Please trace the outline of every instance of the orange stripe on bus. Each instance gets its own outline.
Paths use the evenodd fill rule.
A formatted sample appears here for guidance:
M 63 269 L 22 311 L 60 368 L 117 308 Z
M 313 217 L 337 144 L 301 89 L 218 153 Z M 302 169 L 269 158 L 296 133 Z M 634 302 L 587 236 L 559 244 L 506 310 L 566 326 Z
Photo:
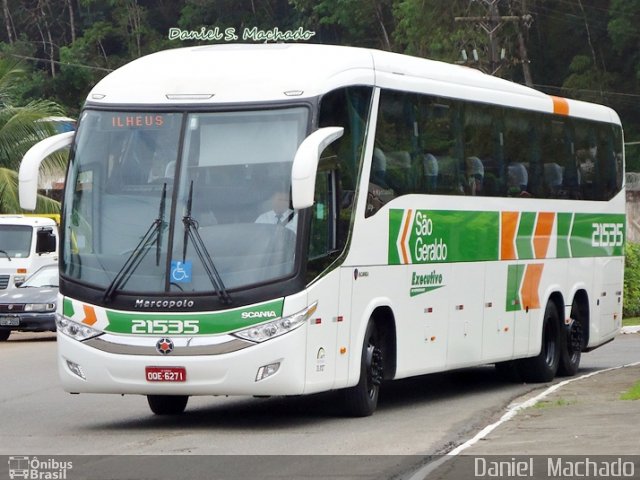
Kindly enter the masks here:
M 539 212 L 534 234 L 533 245 L 535 258 L 546 258 L 555 217 L 555 214 L 551 212 Z
M 410 229 L 411 220 L 412 216 L 412 211 L 410 208 L 407 212 L 407 215 L 401 239 L 401 248 L 403 259 L 403 264 L 409 264 L 409 256 L 406 248 L 407 246 L 407 241 L 408 233 Z
M 566 115 L 565 116 L 569 114 L 569 106 L 568 101 L 564 98 L 555 96 L 551 96 L 553 103 L 553 113 L 560 115 Z
M 540 304 L 538 292 L 544 264 L 530 264 L 526 266 L 521 292 L 520 291 L 524 309 L 536 309 L 540 308 Z
M 515 240 L 516 230 L 518 222 L 519 214 L 518 212 L 501 212 L 501 234 L 500 257 L 501 260 L 513 260 L 517 259 L 514 241 Z
M 89 326 L 93 326 L 97 321 L 96 315 L 94 310 L 91 306 L 83 305 L 83 309 L 85 316 L 84 320 L 81 322 Z

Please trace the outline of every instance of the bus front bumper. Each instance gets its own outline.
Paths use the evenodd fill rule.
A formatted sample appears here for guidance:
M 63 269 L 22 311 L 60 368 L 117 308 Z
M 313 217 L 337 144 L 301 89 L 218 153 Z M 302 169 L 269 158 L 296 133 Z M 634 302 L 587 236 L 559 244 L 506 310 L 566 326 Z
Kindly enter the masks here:
M 142 350 L 143 354 L 116 353 L 95 348 L 86 342 L 79 342 L 58 331 L 58 369 L 63 388 L 70 393 L 103 393 L 157 395 L 296 395 L 304 393 L 305 377 L 305 351 L 306 325 L 279 337 L 234 351 L 212 355 L 201 354 L 189 355 L 174 355 Z M 150 370 L 182 371 L 185 375 L 178 375 L 170 380 L 148 380 Z M 275 371 L 271 375 L 261 379 L 267 367 Z M 135 343 L 136 337 L 123 337 Z M 161 337 L 152 340 L 160 342 Z

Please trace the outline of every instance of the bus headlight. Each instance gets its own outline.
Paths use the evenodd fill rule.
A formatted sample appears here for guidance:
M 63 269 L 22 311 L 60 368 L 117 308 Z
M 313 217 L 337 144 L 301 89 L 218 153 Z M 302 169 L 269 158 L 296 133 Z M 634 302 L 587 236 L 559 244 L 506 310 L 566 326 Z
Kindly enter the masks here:
M 243 339 L 259 343 L 282 335 L 298 328 L 308 319 L 313 315 L 317 308 L 317 302 L 295 314 L 262 324 L 253 326 L 233 333 L 233 335 Z
M 85 325 L 77 323 L 68 319 L 61 315 L 56 315 L 56 327 L 58 331 L 78 341 L 83 341 L 102 334 L 102 332 Z

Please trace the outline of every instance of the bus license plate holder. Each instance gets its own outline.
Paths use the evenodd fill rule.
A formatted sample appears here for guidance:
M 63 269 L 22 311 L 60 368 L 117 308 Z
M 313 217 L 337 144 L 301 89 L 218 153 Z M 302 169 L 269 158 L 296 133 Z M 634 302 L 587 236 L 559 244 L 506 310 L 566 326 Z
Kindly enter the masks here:
M 186 374 L 186 368 L 183 367 L 145 366 L 145 377 L 148 382 L 186 382 L 187 375 Z
M 18 326 L 20 325 L 20 321 L 19 317 L 15 316 L 0 316 L 0 326 Z

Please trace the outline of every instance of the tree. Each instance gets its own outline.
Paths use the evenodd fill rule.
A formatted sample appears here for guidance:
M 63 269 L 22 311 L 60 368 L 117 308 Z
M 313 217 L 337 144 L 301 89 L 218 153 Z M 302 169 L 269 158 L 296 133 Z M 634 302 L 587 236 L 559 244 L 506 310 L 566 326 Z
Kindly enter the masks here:
M 52 102 L 44 100 L 35 100 L 24 106 L 15 106 L 11 104 L 13 91 L 20 79 L 23 72 L 16 63 L 0 59 L 0 213 L 16 213 L 19 209 L 17 190 L 17 172 L 20 161 L 31 146 L 54 133 L 52 125 L 46 121 L 47 117 L 63 115 L 60 107 Z M 65 155 L 51 155 L 43 165 L 43 172 L 49 172 L 60 171 L 65 165 Z M 42 213 L 56 213 L 59 209 L 59 203 L 41 196 L 39 200 L 38 211 Z

